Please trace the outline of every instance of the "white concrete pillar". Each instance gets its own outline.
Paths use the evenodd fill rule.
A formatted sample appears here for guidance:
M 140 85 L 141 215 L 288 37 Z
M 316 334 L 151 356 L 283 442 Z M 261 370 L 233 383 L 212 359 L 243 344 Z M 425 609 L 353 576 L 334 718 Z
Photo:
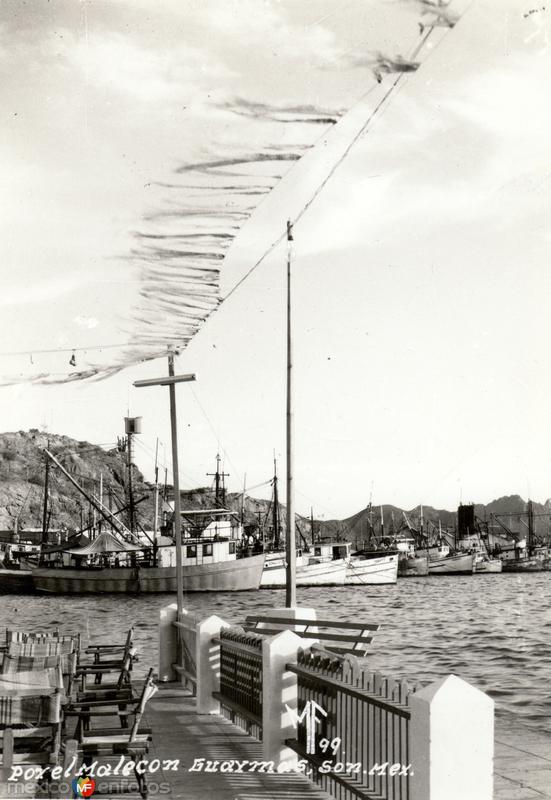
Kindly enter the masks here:
M 175 602 L 160 609 L 159 632 L 159 668 L 158 673 L 160 682 L 171 682 L 177 680 L 177 674 L 171 665 L 177 661 L 178 637 L 178 632 L 173 623 L 177 620 L 177 607 Z
M 220 704 L 212 695 L 213 691 L 220 692 L 220 645 L 212 642 L 213 637 L 219 637 L 222 628 L 231 626 L 215 614 L 197 624 L 196 647 L 197 695 L 197 714 L 220 714 Z
M 303 646 L 303 640 L 293 632 L 287 630 L 265 639 L 262 644 L 263 663 L 262 720 L 262 737 L 263 761 L 273 761 L 276 768 L 283 763 L 290 769 L 296 766 L 299 757 L 285 745 L 286 738 L 296 738 L 297 726 L 296 716 L 298 712 L 297 675 L 284 669 L 287 663 L 297 663 L 297 650 Z
M 409 701 L 411 716 L 409 729 L 410 755 L 412 770 L 410 800 L 493 800 L 494 702 L 488 695 L 455 676 L 450 675 L 411 695 Z

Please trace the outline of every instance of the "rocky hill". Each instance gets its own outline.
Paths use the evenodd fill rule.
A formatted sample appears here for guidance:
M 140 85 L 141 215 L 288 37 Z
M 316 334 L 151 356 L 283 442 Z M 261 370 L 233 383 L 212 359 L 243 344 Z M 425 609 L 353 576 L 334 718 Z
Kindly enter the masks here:
M 20 530 L 42 529 L 45 471 L 44 447 L 48 449 L 77 482 L 88 492 L 99 495 L 99 480 L 102 475 L 104 503 L 118 509 L 127 503 L 128 471 L 126 453 L 116 448 L 107 451 L 99 446 L 60 435 L 47 434 L 32 428 L 32 431 L 0 434 L 0 530 L 13 531 L 17 525 Z M 55 530 L 63 526 L 70 530 L 80 530 L 92 522 L 93 516 L 88 503 L 58 467 L 52 466 L 49 473 L 49 530 Z M 380 506 L 365 508 L 342 520 L 314 521 L 314 534 L 326 537 L 349 540 L 359 546 L 368 539 L 371 527 L 377 534 L 381 531 Z M 272 505 L 270 501 L 246 496 L 244 502 L 241 493 L 229 493 L 224 501 L 227 508 L 243 514 L 245 526 L 252 530 L 262 527 L 270 533 L 272 526 Z M 491 513 L 512 515 L 505 520 L 513 530 L 521 530 L 523 524 L 514 514 L 526 512 L 526 503 L 518 494 L 496 499 L 487 505 L 476 505 L 475 512 L 480 519 L 489 518 Z M 133 466 L 132 473 L 135 499 L 145 498 L 137 505 L 137 517 L 144 528 L 151 529 L 153 524 L 153 487 L 145 481 L 137 468 Z M 423 506 L 424 529 L 433 527 L 454 528 L 457 512 Z M 182 492 L 182 508 L 212 508 L 216 503 L 211 487 Z M 383 508 L 383 525 L 386 532 L 407 526 L 404 509 L 386 504 Z M 551 519 L 551 503 L 548 499 L 544 505 L 533 503 L 534 514 L 546 515 L 535 519 L 537 533 L 549 534 Z M 304 540 L 311 540 L 311 520 L 297 516 L 297 526 Z M 405 512 L 411 527 L 418 528 L 420 524 L 420 506 Z M 280 504 L 280 524 L 283 538 L 285 523 L 285 507 Z
M 87 492 L 99 495 L 99 482 L 102 475 L 104 504 L 116 508 L 125 504 L 128 473 L 125 454 L 115 449 L 108 451 L 87 442 L 80 442 L 66 436 L 47 434 L 34 429 L 27 432 L 5 433 L 0 435 L 0 530 L 13 530 L 17 524 L 20 530 L 42 527 L 46 460 L 43 449 L 47 448 L 70 474 Z M 49 529 L 53 530 L 63 526 L 71 530 L 79 530 L 91 521 L 89 504 L 57 466 L 51 466 L 49 473 Z M 144 481 L 140 471 L 133 467 L 132 473 L 135 497 L 150 496 L 152 488 Z M 152 510 L 145 514 L 145 524 L 149 524 Z

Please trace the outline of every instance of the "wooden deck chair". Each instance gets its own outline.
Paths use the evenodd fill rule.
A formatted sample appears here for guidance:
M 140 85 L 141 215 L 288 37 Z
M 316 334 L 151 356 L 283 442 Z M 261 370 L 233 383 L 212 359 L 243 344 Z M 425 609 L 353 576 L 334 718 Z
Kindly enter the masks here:
M 90 645 L 84 650 L 84 655 L 92 656 L 94 663 L 101 662 L 122 660 L 127 651 L 133 648 L 134 629 L 132 626 L 128 632 L 124 643 Z
M 106 668 L 111 666 L 113 672 L 123 668 L 124 664 L 129 652 L 131 653 L 130 671 L 137 658 L 137 649 L 133 644 L 133 628 L 131 628 L 128 633 L 125 643 L 116 645 L 98 645 L 86 649 L 85 655 L 92 656 L 92 660 L 85 661 L 81 659 L 80 665 L 84 668 L 90 668 L 94 665 L 98 665 L 101 669 L 96 671 L 94 683 L 98 684 L 102 683 L 102 676 L 108 672 Z M 94 671 L 91 668 L 88 672 Z
M 124 697 L 98 698 L 76 701 L 65 708 L 64 712 L 65 718 L 77 717 L 76 735 L 78 739 L 83 731 L 88 731 L 93 721 L 102 718 L 118 718 L 121 728 L 129 728 L 129 722 L 140 713 L 140 707 L 148 687 L 148 680 L 151 684 L 153 670 L 150 670 L 140 694 L 133 698 Z M 142 732 L 148 732 L 141 729 Z
M 13 765 L 24 765 L 53 766 L 60 762 L 61 757 L 61 693 L 57 690 L 48 695 L 25 696 L 21 697 L 14 693 L 0 696 L 0 740 L 2 744 L 2 759 L 1 763 L 2 777 L 9 776 Z
M 147 702 L 157 691 L 153 678 L 153 669 L 150 669 L 142 690 L 138 703 L 132 713 L 134 718 L 132 726 L 125 729 L 117 728 L 104 728 L 89 730 L 83 730 L 84 726 L 80 726 L 78 745 L 83 757 L 83 763 L 88 764 L 99 758 L 120 757 L 120 755 L 127 755 L 135 761 L 147 753 L 151 740 L 151 731 L 140 729 L 140 724 Z M 145 775 L 134 770 L 140 793 L 143 798 L 147 797 L 147 787 Z
M 77 700 L 105 698 L 115 698 L 122 695 L 132 698 L 131 672 L 136 649 L 130 648 L 125 655 L 122 665 L 100 664 L 80 665 L 77 670 L 77 678 L 81 678 L 81 689 L 77 696 Z M 102 680 L 105 675 L 117 675 L 116 680 L 107 683 Z M 86 678 L 92 675 L 94 676 L 94 683 L 90 684 Z

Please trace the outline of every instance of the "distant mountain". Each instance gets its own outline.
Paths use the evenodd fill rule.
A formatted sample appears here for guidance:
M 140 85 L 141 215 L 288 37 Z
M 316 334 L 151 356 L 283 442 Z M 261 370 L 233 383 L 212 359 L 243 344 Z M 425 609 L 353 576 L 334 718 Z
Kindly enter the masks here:
M 89 493 L 99 494 L 100 474 L 103 482 L 104 504 L 119 508 L 126 504 L 128 496 L 128 477 L 127 454 L 116 448 L 107 451 L 98 446 L 62 435 L 49 434 L 33 430 L 0 434 L 0 530 L 13 531 L 17 523 L 20 530 L 41 529 L 44 497 L 45 465 L 44 447 L 48 448 L 75 480 Z M 89 504 L 56 466 L 50 469 L 49 492 L 49 530 L 64 526 L 71 530 L 79 530 L 93 521 Z M 359 546 L 368 539 L 370 526 L 378 535 L 381 531 L 380 507 L 365 508 L 342 520 L 315 520 L 313 532 L 326 538 L 347 539 Z M 243 516 L 245 525 L 251 531 L 261 527 L 271 534 L 273 509 L 271 501 L 229 492 L 225 500 L 226 507 Z M 480 519 L 489 519 L 491 514 L 504 515 L 505 525 L 522 532 L 525 522 L 513 515 L 526 512 L 526 502 L 519 495 L 503 496 L 486 505 L 477 504 L 474 511 Z M 133 465 L 132 476 L 135 499 L 146 498 L 137 504 L 137 517 L 144 528 L 151 529 L 153 525 L 153 486 L 144 480 L 140 471 Z M 415 530 L 420 527 L 421 506 L 406 510 L 390 505 L 383 505 L 383 526 L 386 533 L 411 525 Z M 434 530 L 441 526 L 452 530 L 456 523 L 456 512 L 423 505 L 424 529 Z M 181 492 L 183 508 L 212 508 L 215 504 L 214 492 L 210 486 Z M 551 500 L 543 504 L 533 503 L 537 532 L 549 534 L 551 515 Z M 312 527 L 309 519 L 297 515 L 298 542 L 311 541 Z M 282 542 L 284 538 L 286 510 L 280 503 L 279 510 Z

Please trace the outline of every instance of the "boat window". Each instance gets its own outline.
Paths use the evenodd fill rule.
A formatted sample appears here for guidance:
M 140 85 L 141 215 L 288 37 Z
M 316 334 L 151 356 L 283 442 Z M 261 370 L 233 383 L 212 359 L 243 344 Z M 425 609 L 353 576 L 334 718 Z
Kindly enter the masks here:
M 229 544 L 229 554 L 234 554 L 236 551 L 236 546 L 234 541 L 230 541 Z
M 212 543 L 205 543 L 203 546 L 203 556 L 212 556 L 213 552 L 213 547 Z
M 195 558 L 197 555 L 197 546 L 195 545 L 188 545 L 186 548 L 186 554 L 187 558 Z
M 321 547 L 315 547 L 314 550 L 314 555 L 317 556 L 321 556 Z

